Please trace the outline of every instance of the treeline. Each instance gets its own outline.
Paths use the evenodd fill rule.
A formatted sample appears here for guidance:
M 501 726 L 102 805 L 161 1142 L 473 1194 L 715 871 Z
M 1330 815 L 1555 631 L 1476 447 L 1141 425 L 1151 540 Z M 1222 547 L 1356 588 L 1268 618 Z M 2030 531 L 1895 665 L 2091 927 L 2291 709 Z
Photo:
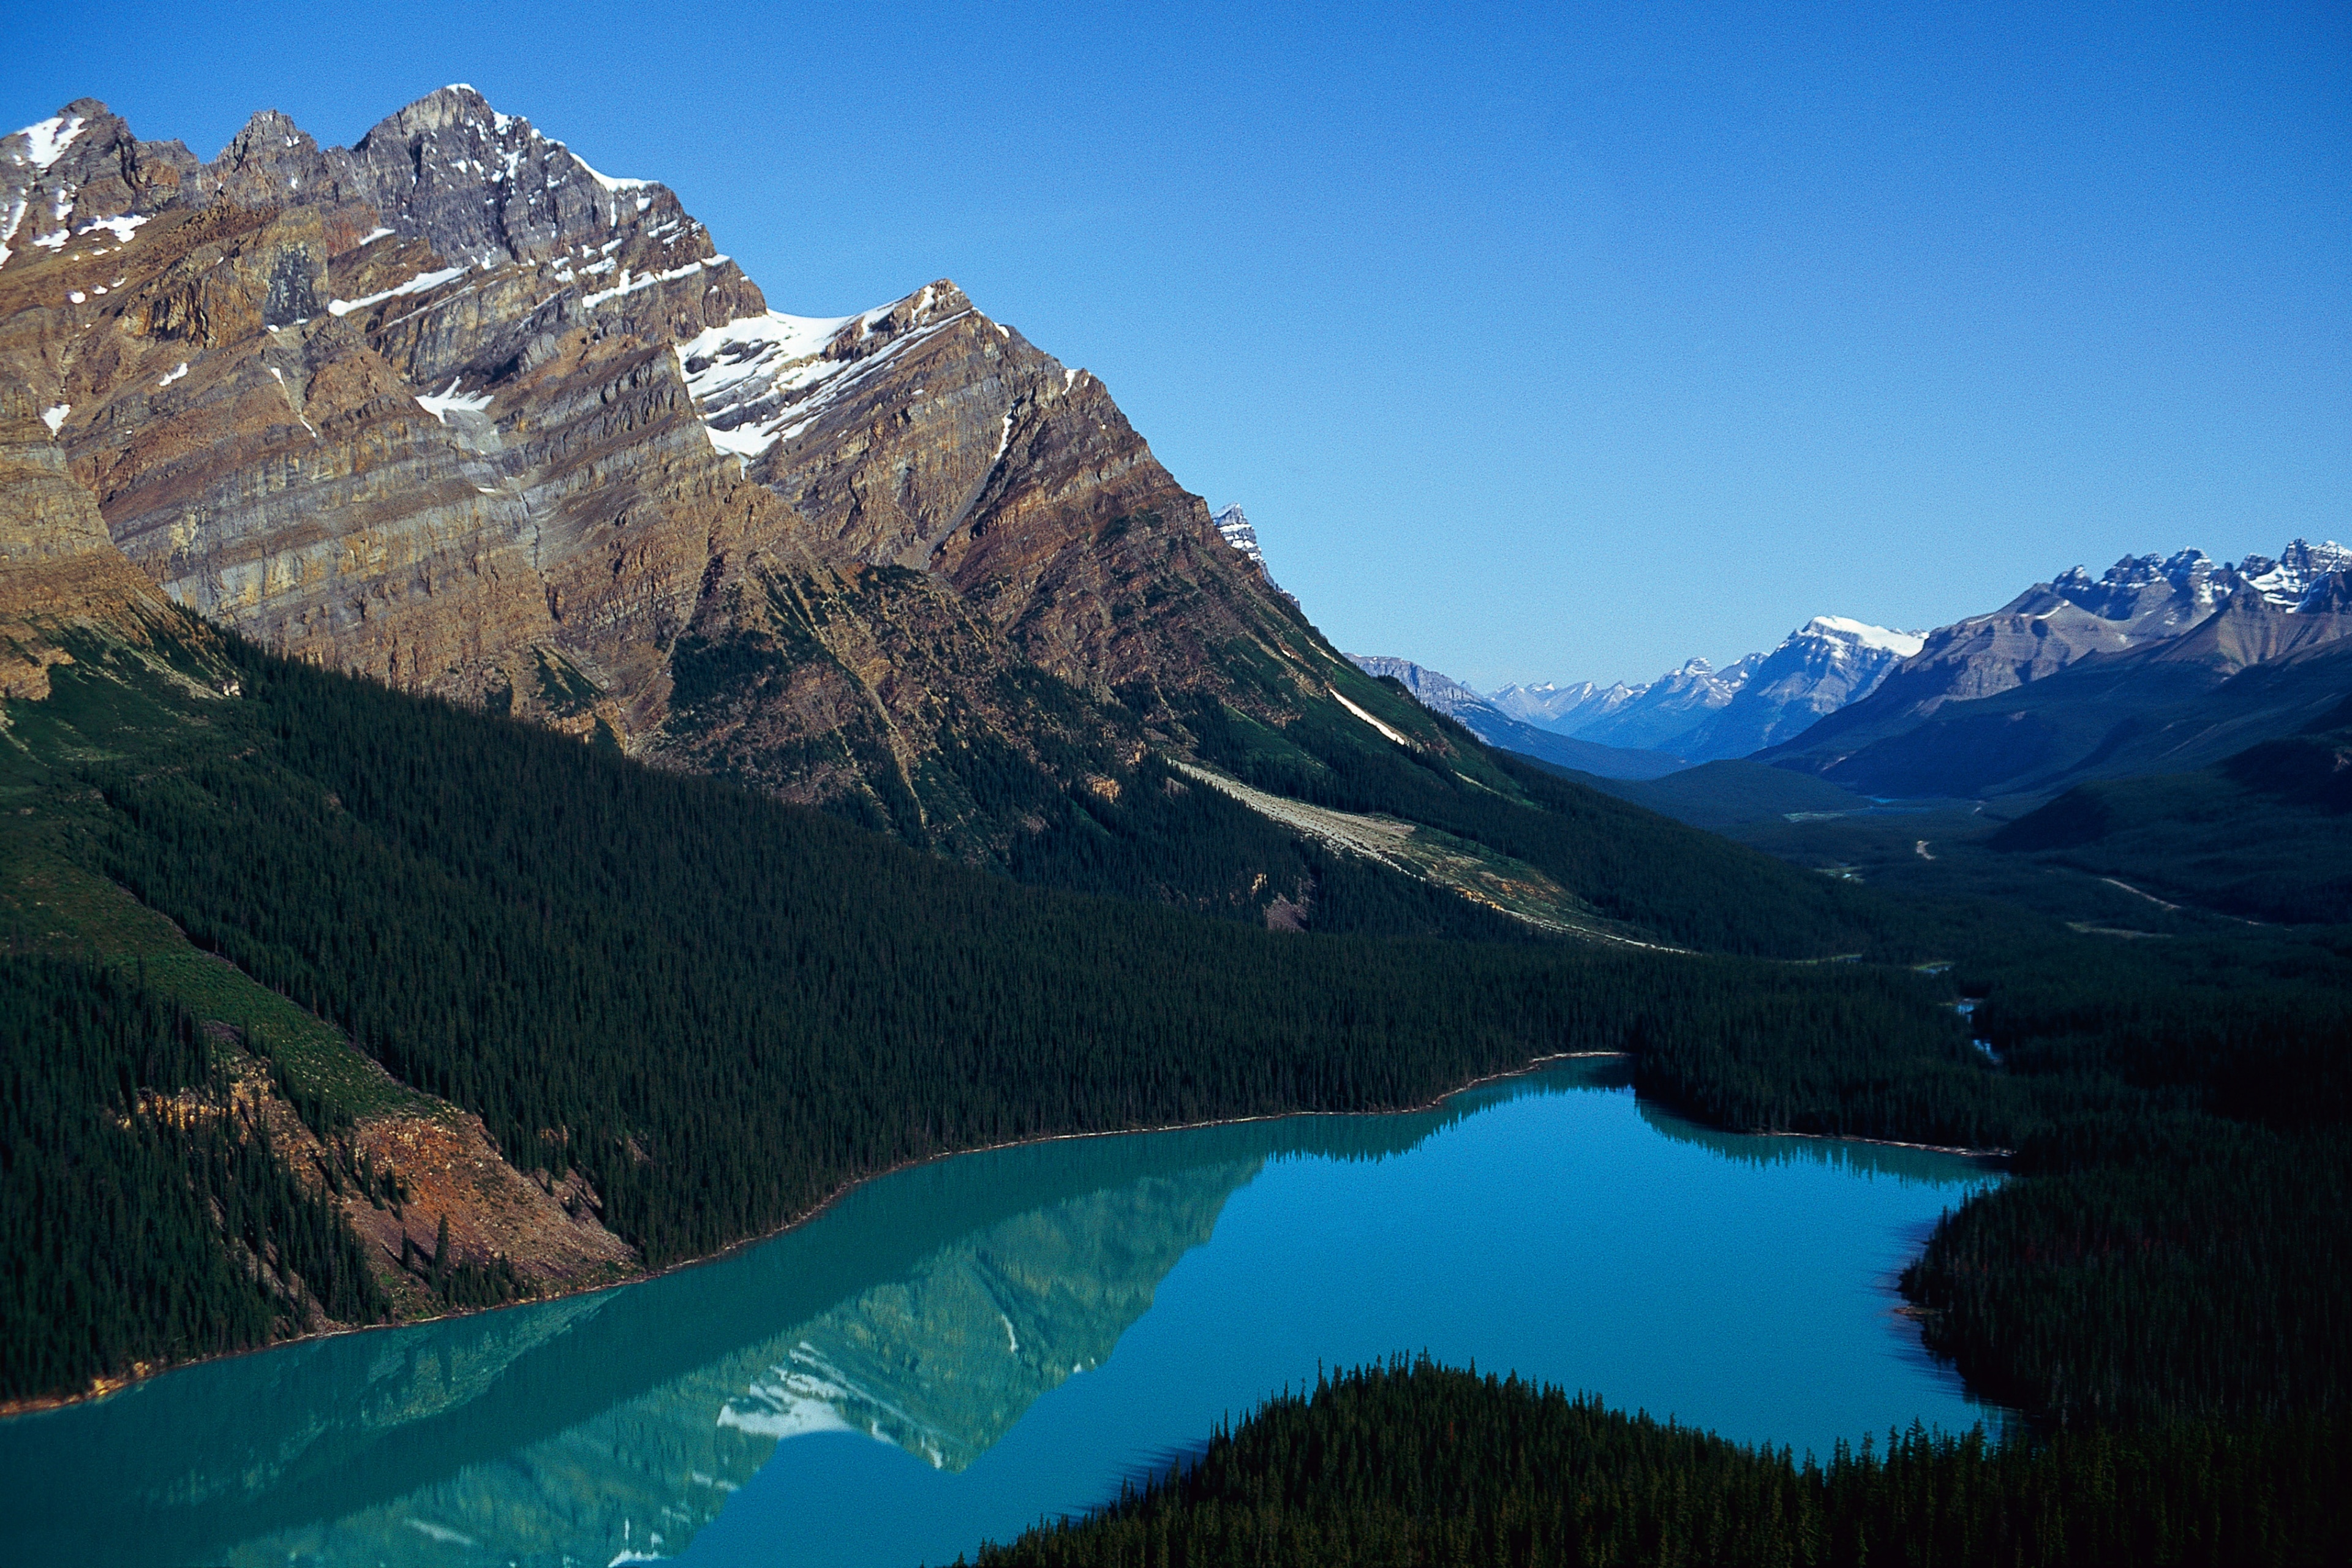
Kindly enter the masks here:
M 385 1304 L 347 1226 L 284 1168 L 260 1121 L 234 1109 L 207 1039 L 191 1015 L 122 975 L 47 957 L 0 955 L 0 1398 L 14 1399 L 79 1389 L 143 1362 L 174 1361 L 261 1344 L 316 1313 L 359 1322 L 381 1317 Z
M 1817 1462 L 1613 1411 L 1553 1388 L 1435 1366 L 1425 1362 L 1364 1368 L 1272 1400 L 1236 1428 L 1217 1433 L 1201 1457 L 1085 1519 L 1046 1524 L 977 1555 L 990 1568 L 1224 1568 L 1241 1564 L 1466 1565 L 1850 1565 L 1868 1568 L 2344 1562 L 2352 1552 L 2346 1426 L 2314 1422 L 2242 1431 L 2203 1426 L 2072 1434 L 2002 1445 L 1914 1430 Z
M 2261 933 L 2128 944 L 1987 904 L 1875 901 L 1759 858 L 1706 859 L 1703 837 L 1529 770 L 1554 806 L 1481 818 L 1429 759 L 1325 736 L 1315 753 L 1219 709 L 1198 715 L 1233 771 L 1351 808 L 1397 809 L 1424 785 L 1444 826 L 1551 868 L 1619 917 L 1756 945 L 1816 912 L 1839 934 L 1952 959 L 1945 978 L 1874 965 L 1706 958 L 1489 937 L 1491 912 L 1312 848 L 1286 849 L 1324 926 L 1428 937 L 1282 936 L 1171 910 L 1207 886 L 1246 916 L 1237 877 L 1274 845 L 1168 859 L 1236 808 L 1147 763 L 1129 773 L 1130 812 L 1089 816 L 1033 874 L 1131 896 L 1101 898 L 1016 886 L 717 782 L 665 775 L 559 737 L 232 647 L 246 695 L 188 722 L 123 724 L 76 776 L 104 797 L 79 852 L 205 945 L 338 1025 L 405 1081 L 479 1112 L 509 1157 L 526 1168 L 582 1168 L 605 1198 L 604 1221 L 658 1265 L 771 1229 L 849 1181 L 916 1157 L 1009 1139 L 1284 1111 L 1394 1109 L 1538 1055 L 1584 1048 L 1633 1051 L 1637 1087 L 1724 1126 L 2016 1149 L 2019 1178 L 1947 1221 L 1911 1280 L 1931 1338 L 1979 1384 L 2049 1423 L 2252 1418 L 2340 1408 L 2347 1336 L 2308 1285 L 2335 1265 L 2352 1208 L 2296 1186 L 2300 1170 L 2341 1170 L 2352 954 L 2344 942 Z M 415 1266 L 448 1300 L 496 1299 L 508 1283 Z M 88 660 L 57 676 L 61 699 L 89 703 L 102 683 Z M 1684 897 L 1721 905 L 1719 927 L 1676 914 Z M 305 1117 L 331 1132 L 334 1108 L 295 1093 Z M 1971 1027 L 1936 997 L 1980 996 Z M 2227 1217 L 2226 1247 L 2200 1229 Z
M 95 864 L 251 974 L 338 1024 L 408 1083 L 479 1112 L 509 1158 L 526 1168 L 584 1168 L 605 1200 L 605 1222 L 658 1263 L 708 1251 L 782 1223 L 848 1180 L 931 1153 L 1046 1132 L 1125 1128 L 1289 1110 L 1355 1110 L 1420 1104 L 1457 1082 L 1555 1051 L 1782 1033 L 1856 1048 L 1872 1040 L 1950 1053 L 1965 1037 L 1914 975 L 1843 966 L 1804 968 L 1560 946 L 1282 937 L 1139 902 L 1027 889 L 717 783 L 662 774 L 566 739 L 237 649 L 245 698 L 215 721 L 236 727 L 236 744 L 89 769 L 112 812 L 86 847 Z
M 2352 1409 L 2352 1324 L 2336 1287 L 2352 1263 L 2352 932 L 2286 934 L 2250 929 L 2239 935 L 2195 935 L 2135 942 L 2092 937 L 1990 944 L 1955 971 L 1962 987 L 1983 996 L 1973 1021 L 1995 1054 L 2013 1119 L 2013 1180 L 1971 1200 L 1939 1226 L 1906 1287 L 1928 1315 L 1926 1337 L 1980 1389 L 2049 1423 L 2274 1419 Z

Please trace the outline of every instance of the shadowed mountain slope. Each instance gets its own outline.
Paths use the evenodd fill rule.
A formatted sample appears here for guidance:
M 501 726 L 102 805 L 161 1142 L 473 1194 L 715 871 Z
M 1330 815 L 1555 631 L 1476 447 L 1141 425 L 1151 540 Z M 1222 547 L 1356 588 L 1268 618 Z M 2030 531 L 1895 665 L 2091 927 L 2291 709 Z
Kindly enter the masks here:
M 2352 693 L 2352 648 L 2335 637 L 2352 619 L 2333 610 L 2287 618 L 2242 591 L 2225 610 L 2189 634 L 2126 653 L 2088 655 L 2061 671 L 1990 698 L 1942 703 L 1924 718 L 1890 719 L 1881 733 L 1857 723 L 1823 736 L 1844 714 L 1836 715 L 1796 743 L 1759 759 L 1805 771 L 1865 795 L 1980 796 L 2050 792 L 2084 779 L 2187 771 L 2209 765 L 2262 741 L 2302 731 Z M 2248 662 L 2250 648 L 2269 654 L 2262 662 Z

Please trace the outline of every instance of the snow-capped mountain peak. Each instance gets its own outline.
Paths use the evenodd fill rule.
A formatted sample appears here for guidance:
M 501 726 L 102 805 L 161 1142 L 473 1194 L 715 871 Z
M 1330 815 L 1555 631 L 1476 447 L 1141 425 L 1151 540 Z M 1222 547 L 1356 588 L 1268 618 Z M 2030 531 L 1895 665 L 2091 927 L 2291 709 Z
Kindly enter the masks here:
M 2315 545 L 2298 538 L 2288 544 L 2278 558 L 2250 554 L 2235 565 L 2235 573 L 2245 584 L 2262 593 L 2271 603 L 2290 607 L 2298 606 L 2323 576 L 2352 566 L 2352 550 L 2332 541 Z
M 1213 513 L 1212 521 L 1223 541 L 1251 562 L 1268 584 L 1276 587 L 1295 604 L 1297 599 L 1279 587 L 1273 577 L 1254 527 L 1239 504 L 1234 502 Z
M 1509 715 L 1578 739 L 1612 746 L 1667 752 L 1698 761 L 1741 756 L 1797 733 L 1824 714 L 1869 694 L 1898 662 L 1919 652 L 1926 636 L 1826 615 L 1810 620 L 1769 651 L 1752 653 L 1719 668 L 1699 657 L 1642 686 L 1507 687 L 1491 695 L 1490 701 Z
M 1213 512 L 1213 521 L 1224 542 L 1242 553 L 1263 571 L 1265 567 L 1264 555 L 1254 527 L 1237 502 Z
M 1891 653 L 1900 659 L 1916 655 L 1925 644 L 1925 633 L 1897 631 L 1843 617 L 1824 616 L 1813 617 L 1791 637 L 1811 636 L 1849 640 L 1862 647 Z

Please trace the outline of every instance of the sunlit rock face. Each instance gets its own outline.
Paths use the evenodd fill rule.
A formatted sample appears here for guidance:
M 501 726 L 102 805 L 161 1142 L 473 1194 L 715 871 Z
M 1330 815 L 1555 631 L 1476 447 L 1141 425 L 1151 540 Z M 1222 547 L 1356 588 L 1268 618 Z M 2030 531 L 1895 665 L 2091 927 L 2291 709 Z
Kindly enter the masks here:
M 2304 601 L 2352 561 L 2342 546 L 2295 540 L 2276 559 L 2254 555 L 2236 563 L 2218 563 L 2194 548 L 2168 556 L 2125 557 L 2096 578 L 2079 566 L 2035 585 L 1997 611 L 1927 633 L 1923 647 L 1890 671 L 1868 701 L 1849 709 L 1839 722 L 1860 731 L 1931 713 L 1945 703 L 1993 696 L 2038 680 L 2088 657 L 2149 653 L 2164 644 L 2180 643 L 2179 654 L 2201 658 L 2202 643 L 2183 642 L 2229 610 L 2230 624 L 2263 622 L 2275 649 L 2251 643 L 2230 668 L 2339 635 L 2326 605 Z
M 460 85 L 411 103 L 348 148 L 323 148 L 284 115 L 265 110 L 208 164 L 176 144 L 143 142 L 94 100 L 0 141 L 0 374 L 21 386 L 121 552 L 171 598 L 295 655 L 585 734 L 601 727 L 635 753 L 814 802 L 866 800 L 877 823 L 985 858 L 1008 828 L 971 805 L 955 773 L 975 743 L 1059 790 L 1124 764 L 1171 696 L 1202 689 L 1278 709 L 1285 678 L 1234 680 L 1235 647 L 1278 672 L 1336 658 L 1160 466 L 1097 379 L 1052 359 L 942 279 L 860 315 L 824 321 L 781 315 L 663 185 L 600 173 L 540 130 Z
M 2294 541 L 2279 555 L 2218 563 L 2197 550 L 2124 559 L 2096 578 L 2079 567 L 2032 588 L 1998 612 L 1939 628 L 1885 675 L 1875 690 L 1760 755 L 1762 760 L 1821 773 L 1862 794 L 1885 795 L 2024 794 L 2063 788 L 2083 777 L 2193 771 L 2236 752 L 2257 737 L 2299 730 L 2329 704 L 2304 710 L 2279 688 L 2266 698 L 2252 686 L 2208 710 L 2193 704 L 2256 665 L 2281 670 L 2352 635 L 2352 557 L 2340 545 Z

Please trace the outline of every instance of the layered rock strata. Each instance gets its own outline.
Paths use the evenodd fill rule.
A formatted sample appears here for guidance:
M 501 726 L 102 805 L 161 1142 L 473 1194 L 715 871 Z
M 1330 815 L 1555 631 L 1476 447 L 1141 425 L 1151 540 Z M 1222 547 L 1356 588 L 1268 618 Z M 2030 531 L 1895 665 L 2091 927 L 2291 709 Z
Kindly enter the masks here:
M 1054 788 L 1082 787 L 1197 691 L 1276 710 L 1337 658 L 1156 460 L 1096 377 L 1061 365 L 942 280 L 860 316 L 824 321 L 780 315 L 663 185 L 605 176 L 524 121 L 456 86 L 409 105 L 348 148 L 323 149 L 281 114 L 259 113 L 214 162 L 136 137 L 94 100 L 0 142 L 0 376 L 45 418 L 47 472 L 69 477 L 120 554 L 172 600 L 293 655 L 584 733 L 601 731 L 648 759 L 732 774 L 793 799 L 862 799 L 874 819 L 936 838 L 934 818 L 969 819 L 968 852 L 1008 830 L 955 774 L 974 744 Z M 54 529 L 65 496 L 9 502 L 0 536 L 12 553 Z

